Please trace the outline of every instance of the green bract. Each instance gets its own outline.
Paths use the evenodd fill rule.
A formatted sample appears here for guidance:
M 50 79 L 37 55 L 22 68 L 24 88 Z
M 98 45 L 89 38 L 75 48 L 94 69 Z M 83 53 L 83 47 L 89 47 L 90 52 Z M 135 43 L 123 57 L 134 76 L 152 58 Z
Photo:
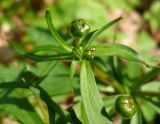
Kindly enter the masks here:
M 136 112 L 136 109 L 134 101 L 132 98 L 133 97 L 127 96 L 120 96 L 116 99 L 115 104 L 115 109 L 118 114 L 122 116 L 122 117 L 127 119 L 132 117 Z
M 89 32 L 90 28 L 90 26 L 82 19 L 78 19 L 80 20 L 76 20 L 71 23 L 69 28 L 70 32 L 73 37 L 80 38 L 84 36 Z

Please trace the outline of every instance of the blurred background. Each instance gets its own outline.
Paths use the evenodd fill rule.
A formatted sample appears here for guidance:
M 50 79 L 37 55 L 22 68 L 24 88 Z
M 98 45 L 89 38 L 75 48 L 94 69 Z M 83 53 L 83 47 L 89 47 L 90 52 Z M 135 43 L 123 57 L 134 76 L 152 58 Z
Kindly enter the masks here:
M 151 56 L 160 54 L 160 0 L 0 0 L 0 81 L 5 81 L 12 80 L 16 77 L 16 73 L 9 77 L 7 76 L 11 71 L 20 70 L 19 61 L 20 59 L 10 47 L 8 46 L 7 39 L 11 39 L 22 44 L 25 49 L 30 50 L 35 46 L 39 46 L 45 44 L 55 44 L 54 40 L 49 32 L 45 19 L 45 10 L 50 9 L 52 13 L 53 21 L 56 28 L 60 33 L 66 40 L 70 39 L 68 31 L 68 26 L 70 22 L 76 19 L 82 18 L 86 20 L 90 25 L 91 31 L 99 28 L 108 22 L 120 16 L 124 17 L 119 23 L 106 31 L 97 39 L 97 42 L 111 42 L 115 41 L 129 46 L 136 50 L 144 56 Z M 17 122 L 14 122 L 7 119 L 3 119 L 3 124 L 17 124 Z M 1 120 L 1 114 L 0 117 Z

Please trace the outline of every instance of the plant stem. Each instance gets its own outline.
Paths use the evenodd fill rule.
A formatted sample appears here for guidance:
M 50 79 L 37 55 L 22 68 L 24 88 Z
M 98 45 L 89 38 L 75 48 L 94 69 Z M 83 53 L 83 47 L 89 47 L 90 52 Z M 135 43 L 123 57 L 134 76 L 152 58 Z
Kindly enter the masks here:
M 38 96 L 35 96 L 37 103 L 42 113 L 44 118 L 45 124 L 50 124 L 49 119 L 48 111 L 46 110 L 42 101 Z
M 156 92 L 144 91 L 136 91 L 131 93 L 133 94 L 131 95 L 140 96 L 155 96 L 160 97 L 160 93 Z
M 107 75 L 104 71 L 95 66 L 94 67 L 94 72 L 97 78 L 102 81 L 106 83 L 111 83 L 114 88 L 121 93 L 125 93 L 125 91 L 121 85 L 115 80 Z

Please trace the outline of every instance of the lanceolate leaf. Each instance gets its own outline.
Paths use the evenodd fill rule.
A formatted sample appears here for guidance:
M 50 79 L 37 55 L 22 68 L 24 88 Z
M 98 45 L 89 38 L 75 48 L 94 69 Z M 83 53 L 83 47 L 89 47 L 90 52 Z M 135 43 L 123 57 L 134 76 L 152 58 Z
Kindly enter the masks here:
M 33 53 L 40 52 L 58 52 L 62 53 L 63 52 L 64 53 L 65 52 L 61 47 L 53 45 L 42 45 L 44 46 L 40 46 L 35 48 L 30 52 L 35 52 Z
M 141 56 L 135 51 L 129 47 L 121 44 L 107 44 L 105 45 L 101 45 L 95 46 L 96 50 L 96 56 L 118 56 L 125 59 L 132 61 L 136 61 L 144 64 L 147 66 L 151 66 L 149 65 L 145 62 L 145 61 L 142 56 Z
M 84 124 L 88 124 L 89 123 L 86 113 L 83 103 L 79 103 L 81 104 L 81 115 L 83 123 Z
M 89 44 L 94 40 L 104 31 L 114 24 L 118 22 L 118 21 L 122 19 L 122 17 L 120 17 L 110 22 L 105 25 L 99 30 L 89 39 L 88 44 Z
M 90 66 L 89 62 L 85 61 L 82 61 L 80 76 L 80 80 L 81 92 L 84 108 L 85 113 L 87 117 L 89 124 L 109 124 L 111 123 L 110 120 L 107 119 L 107 114 L 104 107 L 104 104 L 99 94 L 94 77 L 93 73 Z
M 135 101 L 137 111 L 135 115 L 133 116 L 131 120 L 131 124 L 143 124 L 144 123 L 143 120 L 143 115 L 141 107 L 140 109 L 140 104 L 138 102 L 136 98 L 134 98 L 134 103 Z
M 85 46 L 92 37 L 93 35 L 97 30 L 95 30 L 91 32 L 82 40 L 81 45 L 81 46 Z
M 51 33 L 55 39 L 59 44 L 61 47 L 70 52 L 72 51 L 72 50 L 71 46 L 66 43 L 57 32 L 56 29 L 55 29 L 53 24 L 52 23 L 52 19 L 51 14 L 49 10 L 46 10 L 46 20 Z
M 26 53 L 24 56 L 28 58 L 37 62 L 45 61 L 60 60 L 71 60 L 73 58 L 71 54 L 63 54 L 49 55 L 37 55 L 33 53 Z

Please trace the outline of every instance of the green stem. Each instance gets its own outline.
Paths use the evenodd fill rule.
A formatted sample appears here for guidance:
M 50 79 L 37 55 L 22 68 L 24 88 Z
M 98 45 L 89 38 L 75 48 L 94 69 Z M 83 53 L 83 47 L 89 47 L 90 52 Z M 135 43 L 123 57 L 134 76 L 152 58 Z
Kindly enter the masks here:
M 95 66 L 94 67 L 94 72 L 97 78 L 102 81 L 106 83 L 111 83 L 114 88 L 121 93 L 125 93 L 125 92 L 124 88 L 120 85 L 120 83 L 115 80 L 107 75 L 104 71 Z
M 72 44 L 76 47 L 80 46 L 81 42 L 81 39 L 79 38 L 75 38 L 74 40 L 74 44 Z
M 131 95 L 140 96 L 155 96 L 160 97 L 160 93 L 159 92 L 155 92 L 145 91 L 136 91 L 131 93 L 133 94 Z

